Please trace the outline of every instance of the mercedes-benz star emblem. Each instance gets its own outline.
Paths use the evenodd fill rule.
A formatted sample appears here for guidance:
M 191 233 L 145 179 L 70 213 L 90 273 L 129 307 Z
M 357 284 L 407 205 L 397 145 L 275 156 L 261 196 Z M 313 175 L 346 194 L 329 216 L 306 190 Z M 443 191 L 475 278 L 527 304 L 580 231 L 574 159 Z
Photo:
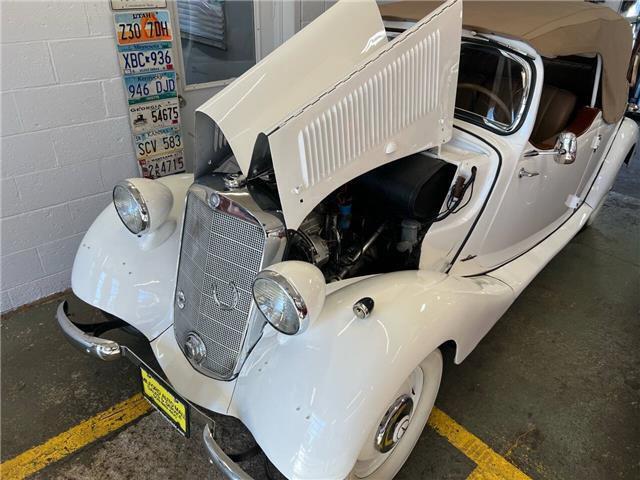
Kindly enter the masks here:
M 213 282 L 213 298 L 216 305 L 222 310 L 232 310 L 237 307 L 239 300 L 239 294 L 238 289 L 234 282 L 230 282 L 225 285 L 223 281 L 221 287 L 217 282 Z M 227 303 L 221 300 L 221 296 L 227 298 L 231 297 L 231 301 Z

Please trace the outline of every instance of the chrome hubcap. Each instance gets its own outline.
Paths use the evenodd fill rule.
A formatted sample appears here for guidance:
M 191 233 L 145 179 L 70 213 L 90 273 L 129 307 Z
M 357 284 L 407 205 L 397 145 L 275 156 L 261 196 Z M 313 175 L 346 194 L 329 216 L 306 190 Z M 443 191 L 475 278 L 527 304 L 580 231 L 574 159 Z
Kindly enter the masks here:
M 408 428 L 414 403 L 410 396 L 405 394 L 397 398 L 387 411 L 378 427 L 375 438 L 375 449 L 382 453 L 388 453 L 398 443 Z

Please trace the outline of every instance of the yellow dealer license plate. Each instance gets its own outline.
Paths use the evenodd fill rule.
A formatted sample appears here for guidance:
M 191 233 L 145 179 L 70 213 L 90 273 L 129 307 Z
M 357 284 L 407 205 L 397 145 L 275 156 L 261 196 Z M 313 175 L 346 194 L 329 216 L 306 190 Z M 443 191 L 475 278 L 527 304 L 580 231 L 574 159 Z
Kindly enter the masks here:
M 182 434 L 187 438 L 190 434 L 190 412 L 189 405 L 183 400 L 168 386 L 166 382 L 150 371 L 141 366 L 140 370 L 143 394 L 148 401 Z

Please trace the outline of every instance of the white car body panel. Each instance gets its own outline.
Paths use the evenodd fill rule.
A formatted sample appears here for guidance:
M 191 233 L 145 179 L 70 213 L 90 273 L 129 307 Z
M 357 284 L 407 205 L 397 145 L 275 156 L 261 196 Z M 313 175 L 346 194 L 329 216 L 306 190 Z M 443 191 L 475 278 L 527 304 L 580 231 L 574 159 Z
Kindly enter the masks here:
M 196 116 L 205 116 L 215 121 L 223 132 L 232 149 L 238 164 L 244 173 L 248 172 L 256 139 L 259 133 L 267 133 L 287 117 L 350 73 L 356 65 L 387 43 L 386 33 L 375 2 L 371 0 L 340 1 L 339 2 L 215 96 L 197 109 Z M 197 131 L 196 135 L 210 135 L 209 131 Z
M 290 337 L 270 331 L 258 342 L 239 377 L 232 401 L 232 410 L 248 427 L 267 455 L 287 478 L 343 479 L 347 476 L 365 439 L 403 381 L 419 362 L 445 341 L 455 338 L 458 345 L 458 354 L 461 358 L 472 349 L 515 298 L 511 289 L 502 282 L 488 277 L 458 278 L 435 272 L 405 271 L 370 277 L 338 290 L 328 296 L 321 316 L 304 335 Z M 360 320 L 352 313 L 352 305 L 365 294 L 375 299 L 376 306 L 368 319 Z M 346 370 L 358 373 L 344 375 Z
M 587 222 L 594 209 L 585 203 L 576 212 L 573 216 L 543 242 L 539 244 L 520 257 L 498 269 L 492 271 L 487 275 L 505 282 L 512 288 L 516 298 L 535 277 L 549 262 L 556 254 L 560 252 L 583 227 Z
M 397 159 L 444 144 L 451 138 L 459 57 L 462 1 L 450 0 L 388 44 L 381 47 L 342 80 L 305 106 L 268 135 L 283 213 L 288 228 L 295 229 L 315 206 L 335 189 L 362 174 Z
M 174 232 L 165 241 L 156 247 L 149 249 L 146 244 L 147 240 L 131 234 L 121 222 L 112 203 L 98 216 L 85 235 L 75 257 L 72 273 L 72 289 L 80 299 L 131 324 L 151 340 L 171 326 L 173 322 L 172 306 L 175 286 L 181 228 L 186 192 L 193 181 L 193 174 L 181 174 L 157 179 L 171 190 L 174 197 L 173 207 L 169 214 L 168 222 L 175 222 Z
M 601 169 L 596 172 L 596 177 L 590 190 L 586 195 L 585 202 L 595 210 L 604 200 L 607 194 L 613 185 L 618 172 L 628 154 L 632 155 L 640 136 L 637 124 L 632 120 L 627 118 L 623 118 L 621 125 L 607 146 L 608 151 Z
M 469 224 L 481 215 L 486 199 L 494 187 L 495 179 L 498 174 L 500 163 L 497 153 L 488 145 L 478 142 L 473 143 L 474 137 L 461 130 L 454 128 L 453 138 L 439 152 L 438 157 L 448 162 L 458 166 L 459 172 L 468 178 L 472 166 L 476 166 L 478 170 L 474 188 L 474 194 L 469 204 L 458 214 L 450 216 L 444 220 L 433 224 L 423 239 L 420 261 L 420 269 L 446 272 L 451 266 L 454 257 L 460 248 L 469 230 Z
M 574 237 L 605 198 L 624 159 L 638 140 L 638 127 L 626 118 L 618 125 L 607 125 L 600 119 L 591 127 L 604 138 L 584 175 L 572 177 L 583 203 L 542 228 L 531 231 L 518 217 L 519 209 L 502 209 L 510 187 L 522 166 L 542 168 L 546 165 L 522 157 L 533 128 L 542 85 L 540 57 L 523 43 L 499 37 L 493 39 L 531 56 L 539 74 L 531 94 L 531 108 L 517 133 L 501 136 L 479 127 L 452 118 L 460 38 L 460 2 L 451 1 L 408 31 L 396 45 L 387 43 L 375 3 L 342 1 L 200 109 L 198 114 L 217 123 L 229 140 L 241 169 L 248 170 L 257 133 L 268 133 L 288 228 L 295 228 L 316 203 L 342 183 L 384 163 L 431 146 L 442 147 L 429 153 L 458 166 L 460 174 L 468 176 L 471 166 L 478 167 L 474 197 L 464 210 L 433 226 L 423 240 L 420 270 L 352 278 L 327 285 L 323 308 L 306 332 L 289 338 L 267 326 L 236 379 L 218 381 L 196 371 L 179 348 L 173 330 L 173 305 L 185 196 L 194 176 L 180 175 L 158 179 L 170 188 L 175 199 L 168 219 L 177 225 L 167 240 L 157 245 L 129 233 L 110 204 L 88 230 L 77 254 L 72 276 L 73 291 L 85 302 L 121 318 L 142 332 L 150 341 L 157 360 L 176 391 L 194 404 L 241 419 L 277 468 L 290 478 L 344 478 L 352 469 L 361 445 L 407 374 L 432 351 L 448 341 L 456 343 L 456 364 L 467 356 L 539 271 Z M 359 112 L 360 132 L 353 123 L 345 127 L 350 139 L 317 136 L 323 149 L 310 164 L 304 137 L 333 131 L 328 126 L 345 98 L 368 94 L 377 74 L 402 57 L 411 63 L 412 47 L 421 44 L 439 29 L 441 50 L 436 107 L 422 117 L 419 108 L 411 116 L 392 109 L 386 120 L 404 122 L 371 131 L 368 114 Z M 537 223 L 545 212 L 535 213 L 548 199 L 538 197 L 540 181 L 554 180 L 550 174 L 527 184 L 513 198 L 538 205 L 526 212 Z M 358 319 L 352 312 L 353 303 L 367 295 L 375 299 L 375 308 L 367 319 Z M 308 57 L 305 46 L 325 42 L 327 58 Z M 490 230 L 516 224 L 508 242 Z M 406 93 L 391 92 L 386 98 L 398 100 L 415 87 L 405 83 Z M 562 175 L 575 165 L 553 165 Z M 283 85 L 281 70 L 286 67 L 289 80 Z M 345 158 L 346 146 L 358 153 Z
M 199 405 L 209 410 L 224 414 L 230 414 L 229 407 L 234 390 L 236 381 L 219 381 L 202 374 L 194 369 L 178 346 L 173 328 L 168 328 L 150 343 L 155 356 L 164 373 L 166 374 L 175 390 L 195 404 Z

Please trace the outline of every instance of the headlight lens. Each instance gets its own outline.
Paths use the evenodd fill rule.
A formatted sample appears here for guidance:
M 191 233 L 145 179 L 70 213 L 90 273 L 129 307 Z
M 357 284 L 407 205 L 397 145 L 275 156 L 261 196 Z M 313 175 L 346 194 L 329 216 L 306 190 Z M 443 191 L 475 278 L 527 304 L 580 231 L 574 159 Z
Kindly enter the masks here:
M 294 335 L 302 332 L 308 323 L 307 307 L 299 292 L 281 275 L 274 271 L 266 270 L 259 273 L 253 285 L 253 294 L 255 302 L 266 319 L 276 330 L 288 335 Z
M 114 205 L 119 216 L 126 228 L 136 235 L 142 234 L 148 231 L 150 227 L 149 215 L 147 206 L 142 196 L 136 187 L 131 182 L 125 181 L 115 185 L 113 192 L 113 199 Z

